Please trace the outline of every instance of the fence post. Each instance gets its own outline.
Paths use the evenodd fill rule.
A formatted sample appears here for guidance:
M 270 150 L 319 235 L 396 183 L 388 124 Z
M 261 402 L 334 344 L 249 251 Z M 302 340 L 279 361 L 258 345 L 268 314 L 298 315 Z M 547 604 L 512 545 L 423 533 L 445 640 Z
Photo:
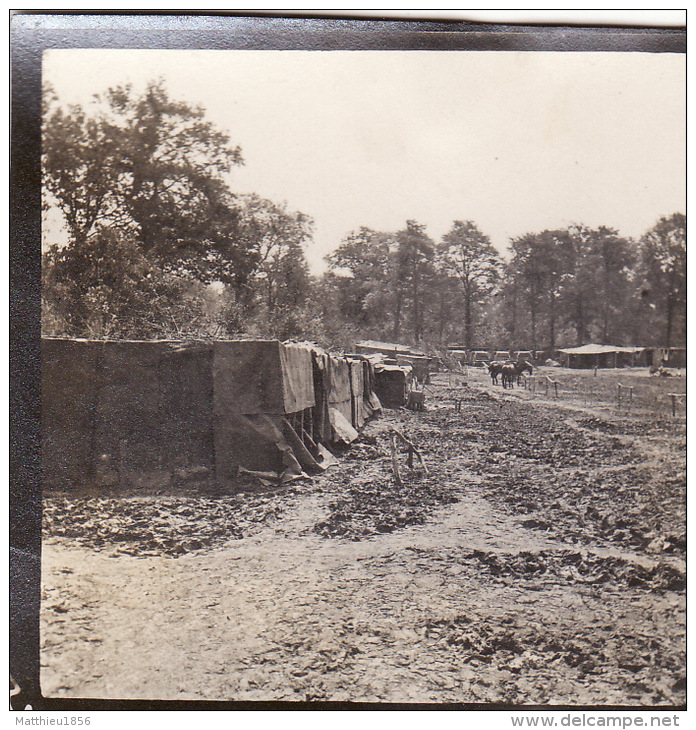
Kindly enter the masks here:
M 555 399 L 558 399 L 558 385 L 557 381 L 554 381 L 553 383 L 554 385 Z

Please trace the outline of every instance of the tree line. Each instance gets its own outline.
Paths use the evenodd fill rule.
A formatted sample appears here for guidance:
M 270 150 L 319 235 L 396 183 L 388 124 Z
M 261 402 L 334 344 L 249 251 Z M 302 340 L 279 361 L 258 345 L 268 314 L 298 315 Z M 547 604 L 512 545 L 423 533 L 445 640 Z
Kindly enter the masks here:
M 663 346 L 684 345 L 686 334 L 686 241 L 685 216 L 677 213 L 661 219 L 636 242 L 610 228 L 576 225 L 560 230 L 547 230 L 512 238 L 505 259 L 472 221 L 455 221 L 439 243 L 429 238 L 421 225 L 409 220 L 404 229 L 391 235 L 364 228 L 348 236 L 328 258 L 331 267 L 324 283 L 335 300 L 326 322 L 341 316 L 345 327 L 354 327 L 357 334 L 436 345 L 457 343 L 467 348 L 555 350 L 559 347 L 590 342 Z
M 628 239 L 612 228 L 577 225 L 513 237 L 504 257 L 472 220 L 455 220 L 439 242 L 431 238 L 422 224 L 410 219 L 400 231 L 386 232 L 363 227 L 348 234 L 327 258 L 328 270 L 319 277 L 311 276 L 304 251 L 312 239 L 313 223 L 311 217 L 256 195 L 232 194 L 225 177 L 244 161 L 241 150 L 207 120 L 202 109 L 170 99 L 162 81 L 149 83 L 142 94 L 122 85 L 97 98 L 89 111 L 78 104 L 64 108 L 50 89 L 45 92 L 42 160 L 46 211 L 59 209 L 68 235 L 67 243 L 48 245 L 42 257 L 42 332 L 53 335 L 111 338 L 184 338 L 250 336 L 312 339 L 321 343 L 349 347 L 359 338 L 386 339 L 434 348 L 455 343 L 467 347 L 547 350 L 587 342 L 673 346 L 685 343 L 686 263 L 685 215 L 678 213 L 663 217 L 638 240 Z

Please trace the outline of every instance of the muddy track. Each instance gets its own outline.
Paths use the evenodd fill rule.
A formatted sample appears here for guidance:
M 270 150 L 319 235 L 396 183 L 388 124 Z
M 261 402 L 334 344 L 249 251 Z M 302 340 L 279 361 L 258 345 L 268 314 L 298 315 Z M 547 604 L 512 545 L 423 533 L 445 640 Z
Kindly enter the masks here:
M 478 382 L 465 391 L 463 413 L 455 412 L 446 386 L 436 383 L 430 388 L 428 412 L 386 411 L 334 470 L 278 493 L 76 500 L 63 497 L 47 498 L 43 563 L 42 682 L 46 695 L 133 698 L 187 698 L 605 705 L 679 705 L 684 702 L 685 611 L 684 568 L 683 454 L 669 432 L 628 433 L 613 421 L 527 401 L 522 394 L 501 396 Z M 396 424 L 425 451 L 429 475 L 403 464 L 404 484 L 397 487 L 392 476 L 387 428 Z

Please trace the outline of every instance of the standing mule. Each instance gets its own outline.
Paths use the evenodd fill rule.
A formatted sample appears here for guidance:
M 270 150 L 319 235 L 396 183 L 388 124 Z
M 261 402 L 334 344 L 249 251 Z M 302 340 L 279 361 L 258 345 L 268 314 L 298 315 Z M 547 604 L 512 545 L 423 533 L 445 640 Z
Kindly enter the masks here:
M 487 366 L 491 380 L 493 385 L 498 385 L 498 377 L 501 373 L 504 363 L 497 361 L 493 361 Z
M 507 363 L 502 365 L 500 373 L 501 375 L 502 384 L 503 388 L 513 388 L 515 379 L 517 374 L 515 365 L 511 363 Z
M 515 375 L 517 382 L 517 386 L 521 385 L 521 378 L 523 373 L 528 372 L 530 376 L 533 374 L 533 367 L 530 362 L 525 360 L 526 361 L 518 361 L 515 365 Z

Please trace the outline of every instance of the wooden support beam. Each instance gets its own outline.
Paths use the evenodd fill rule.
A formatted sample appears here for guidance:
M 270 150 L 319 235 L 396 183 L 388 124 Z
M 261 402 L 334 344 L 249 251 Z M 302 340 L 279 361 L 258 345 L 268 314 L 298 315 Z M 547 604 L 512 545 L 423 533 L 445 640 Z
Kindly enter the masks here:
M 429 472 L 426 465 L 422 455 L 419 449 L 414 445 L 412 441 L 405 437 L 399 430 L 392 426 L 390 426 L 390 433 L 394 434 L 400 438 L 418 458 L 427 476 Z M 395 440 L 394 442 L 394 449 L 395 447 Z
M 397 457 L 396 439 L 396 435 L 393 430 L 390 433 L 390 446 L 392 463 L 392 467 L 395 480 L 398 486 L 402 486 L 402 482 L 401 477 L 399 471 Z

